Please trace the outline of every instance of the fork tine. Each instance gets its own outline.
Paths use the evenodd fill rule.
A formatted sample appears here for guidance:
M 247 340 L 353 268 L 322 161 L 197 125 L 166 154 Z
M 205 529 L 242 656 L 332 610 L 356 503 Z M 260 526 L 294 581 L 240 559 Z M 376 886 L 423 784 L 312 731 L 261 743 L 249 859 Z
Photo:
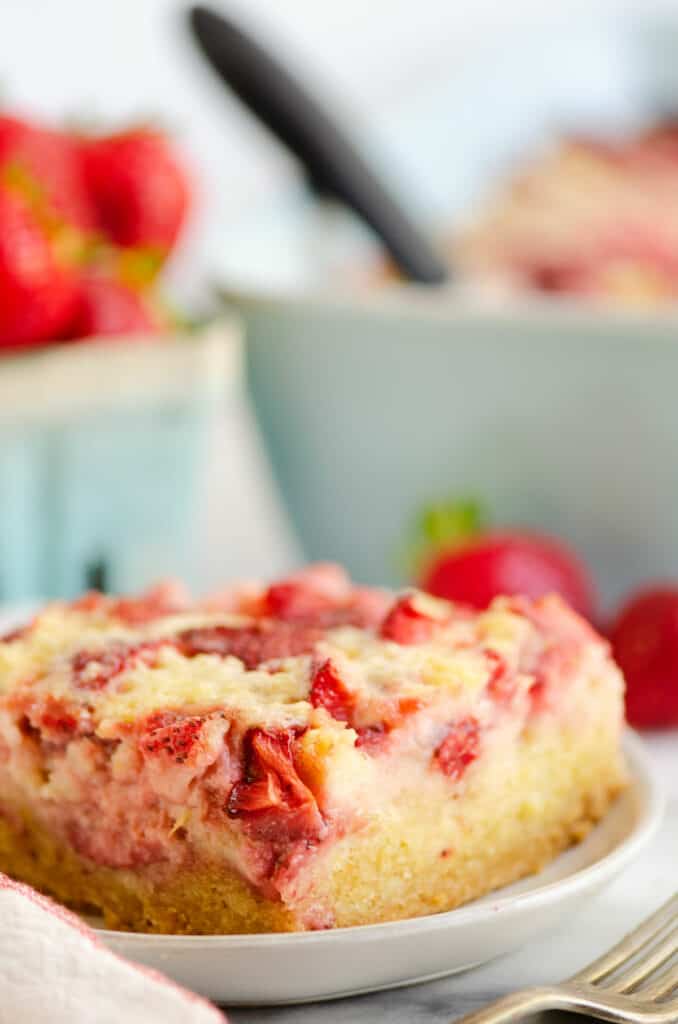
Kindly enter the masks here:
M 570 981 L 592 983 L 606 976 L 624 964 L 671 922 L 678 913 L 678 894 L 675 895 L 661 907 L 650 917 L 602 956 L 573 976 Z
M 646 955 L 636 961 L 614 978 L 611 983 L 605 982 L 603 987 L 608 991 L 620 993 L 628 992 L 641 982 L 649 977 L 678 951 L 678 928 L 673 928 L 666 938 L 659 944 L 649 949 Z M 645 990 L 641 993 L 645 998 Z
M 678 987 L 678 965 L 673 965 L 660 973 L 652 984 L 644 987 L 637 993 L 638 997 L 648 1000 L 653 1001 L 670 994 Z

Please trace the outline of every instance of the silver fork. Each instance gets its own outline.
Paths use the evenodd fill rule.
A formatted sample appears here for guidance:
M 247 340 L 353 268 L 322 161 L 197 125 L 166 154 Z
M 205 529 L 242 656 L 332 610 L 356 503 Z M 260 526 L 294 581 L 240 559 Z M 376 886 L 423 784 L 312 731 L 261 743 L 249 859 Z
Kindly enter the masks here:
M 507 1024 L 527 1015 L 549 1010 L 565 1010 L 623 1024 L 671 1024 L 678 1021 L 678 893 L 605 954 L 562 984 L 526 989 L 501 998 L 484 1008 L 459 1019 L 455 1024 Z

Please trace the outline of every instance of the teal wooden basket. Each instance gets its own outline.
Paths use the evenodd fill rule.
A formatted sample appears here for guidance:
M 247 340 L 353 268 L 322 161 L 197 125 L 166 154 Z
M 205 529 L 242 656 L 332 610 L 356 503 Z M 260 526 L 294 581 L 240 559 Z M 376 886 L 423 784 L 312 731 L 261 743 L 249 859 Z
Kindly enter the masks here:
M 241 380 L 240 336 L 234 323 L 222 322 L 207 329 L 156 340 L 132 338 L 55 347 L 0 362 L 0 602 L 13 602 L 40 597 L 71 596 L 90 586 L 120 591 L 136 590 L 167 574 L 189 575 L 196 535 L 197 483 L 211 423 L 219 404 Z

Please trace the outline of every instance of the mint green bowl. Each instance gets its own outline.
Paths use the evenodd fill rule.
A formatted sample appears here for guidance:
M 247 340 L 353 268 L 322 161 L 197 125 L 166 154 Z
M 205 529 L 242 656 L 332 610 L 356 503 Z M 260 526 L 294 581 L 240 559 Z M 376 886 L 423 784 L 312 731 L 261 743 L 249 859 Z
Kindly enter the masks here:
M 678 311 L 634 311 L 465 292 L 461 287 L 429 291 L 398 285 L 369 294 L 348 291 L 347 280 L 370 263 L 368 243 L 345 218 L 323 216 L 296 192 L 266 218 L 259 213 L 244 239 L 229 237 L 229 263 L 222 268 L 223 293 L 245 321 L 251 391 L 278 478 L 308 556 L 343 560 L 359 579 L 380 582 L 402 579 L 401 550 L 411 519 L 423 504 L 453 495 L 480 497 L 497 522 L 541 527 L 570 539 L 590 562 L 608 602 L 649 576 L 678 575 Z M 434 235 L 444 224 L 452 233 L 488 187 L 526 154 L 566 130 L 616 134 L 678 105 L 678 17 L 641 12 L 636 17 L 581 12 L 577 17 L 546 11 L 532 29 L 523 18 L 517 27 L 450 56 L 447 71 L 418 84 L 364 133 L 375 160 L 395 182 Z

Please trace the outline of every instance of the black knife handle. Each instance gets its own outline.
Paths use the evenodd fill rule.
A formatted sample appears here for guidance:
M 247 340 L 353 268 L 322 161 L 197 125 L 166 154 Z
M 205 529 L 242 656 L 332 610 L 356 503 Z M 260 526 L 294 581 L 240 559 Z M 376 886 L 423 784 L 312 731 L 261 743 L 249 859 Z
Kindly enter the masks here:
M 247 107 L 275 134 L 304 165 L 314 186 L 341 200 L 364 220 L 380 238 L 396 264 L 405 276 L 418 283 L 439 284 L 449 278 L 448 268 L 416 226 L 410 220 L 359 154 L 342 129 L 322 108 L 302 85 L 264 48 L 230 19 L 202 5 L 190 9 L 190 23 L 194 36 L 213 67 Z

